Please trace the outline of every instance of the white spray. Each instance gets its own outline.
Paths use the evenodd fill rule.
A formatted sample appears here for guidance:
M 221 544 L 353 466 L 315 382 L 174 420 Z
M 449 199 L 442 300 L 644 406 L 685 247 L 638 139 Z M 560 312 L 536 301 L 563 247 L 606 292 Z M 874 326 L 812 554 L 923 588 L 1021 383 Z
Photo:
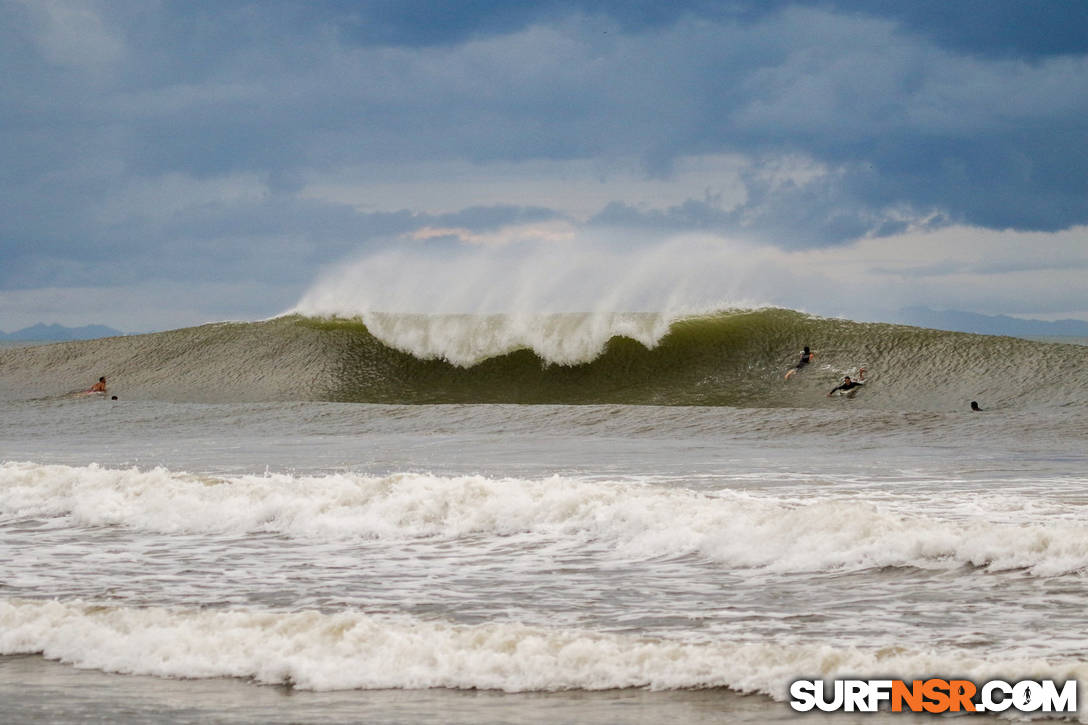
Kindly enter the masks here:
M 550 363 L 569 364 L 588 361 L 599 355 L 610 338 L 625 335 L 649 347 L 656 345 L 676 319 L 730 309 L 762 306 L 744 292 L 752 276 L 768 265 L 768 259 L 749 248 L 717 239 L 696 239 L 688 237 L 652 245 L 612 240 L 590 244 L 583 239 L 515 244 L 499 248 L 461 245 L 448 249 L 404 247 L 377 253 L 337 267 L 316 283 L 290 312 L 309 316 L 358 318 L 384 343 L 422 358 L 441 358 L 465 366 L 518 349 L 530 348 Z

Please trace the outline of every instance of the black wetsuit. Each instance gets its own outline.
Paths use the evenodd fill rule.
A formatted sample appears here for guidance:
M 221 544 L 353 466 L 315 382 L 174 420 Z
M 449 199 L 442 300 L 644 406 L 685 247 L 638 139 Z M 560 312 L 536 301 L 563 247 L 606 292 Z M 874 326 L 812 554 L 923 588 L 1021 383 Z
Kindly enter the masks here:
M 801 370 L 805 366 L 811 362 L 812 356 L 812 352 L 802 352 L 800 360 L 794 369 L 797 370 Z
M 864 382 L 851 380 L 850 382 L 845 382 L 830 391 L 829 395 L 837 391 L 848 391 L 853 389 L 864 385 Z

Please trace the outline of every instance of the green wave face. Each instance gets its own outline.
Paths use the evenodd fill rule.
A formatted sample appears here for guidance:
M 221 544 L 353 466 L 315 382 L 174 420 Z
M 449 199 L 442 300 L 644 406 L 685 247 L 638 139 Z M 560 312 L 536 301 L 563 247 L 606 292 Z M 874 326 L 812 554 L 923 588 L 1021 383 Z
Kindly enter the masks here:
M 516 336 L 509 320 L 391 316 L 375 321 L 286 317 L 264 322 L 219 324 L 154 334 L 0 351 L 2 395 L 7 398 L 55 395 L 106 374 L 113 390 L 132 398 L 209 401 L 314 400 L 385 403 L 455 403 L 701 405 L 760 407 L 856 406 L 900 410 L 965 410 L 972 399 L 987 407 L 1086 406 L 1088 399 L 1083 347 L 888 325 L 816 318 L 784 309 L 720 312 L 668 322 L 647 314 L 602 321 L 587 316 L 539 322 L 548 332 L 533 343 L 533 321 L 518 321 Z M 866 367 L 866 385 L 851 398 L 826 398 L 829 389 Z M 807 344 L 816 352 L 816 360 L 788 380 L 783 379 Z M 483 345 L 463 337 L 487 330 Z M 563 336 L 571 329 L 584 337 L 573 342 Z M 381 340 L 370 328 L 380 328 Z
M 777 327 L 776 316 L 765 313 L 729 314 L 675 321 L 652 348 L 626 336 L 608 336 L 590 358 L 580 362 L 558 363 L 549 361 L 548 352 L 522 348 L 489 357 L 469 366 L 453 365 L 443 359 L 424 359 L 405 353 L 396 353 L 370 336 L 365 326 L 344 325 L 358 337 L 344 357 L 344 373 L 336 398 L 340 400 L 370 400 L 383 402 L 502 403 L 603 403 L 672 405 L 695 404 L 720 405 L 753 402 L 767 393 L 744 383 L 756 377 L 774 377 L 778 365 L 768 362 L 765 336 L 759 330 Z

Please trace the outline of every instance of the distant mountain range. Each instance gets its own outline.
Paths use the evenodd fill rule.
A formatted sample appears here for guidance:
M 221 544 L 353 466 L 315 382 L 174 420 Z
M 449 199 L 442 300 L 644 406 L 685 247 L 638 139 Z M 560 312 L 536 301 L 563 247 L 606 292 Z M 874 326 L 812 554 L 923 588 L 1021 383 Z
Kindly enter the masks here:
M 1088 337 L 1088 321 L 1069 319 L 1049 321 L 1016 318 L 1004 315 L 987 315 L 951 310 L 938 311 L 925 307 L 909 307 L 898 310 L 899 319 L 893 321 L 914 326 L 952 331 L 1020 337 L 1038 337 L 1057 336 Z
M 23 341 L 29 342 L 82 340 L 125 335 L 121 331 L 102 325 L 90 325 L 79 327 L 67 327 L 56 324 L 47 325 L 39 323 L 32 326 L 10 333 L 0 332 L 0 341 Z

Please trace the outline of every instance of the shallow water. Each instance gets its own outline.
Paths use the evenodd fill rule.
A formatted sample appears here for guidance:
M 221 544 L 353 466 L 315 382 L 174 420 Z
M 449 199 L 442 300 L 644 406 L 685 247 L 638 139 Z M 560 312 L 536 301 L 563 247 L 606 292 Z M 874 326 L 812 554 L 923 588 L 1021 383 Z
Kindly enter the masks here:
M 1083 605 L 1088 589 L 1088 439 L 1083 411 L 1075 408 L 983 414 L 865 410 L 832 400 L 825 409 L 660 408 L 639 406 L 371 405 L 302 402 L 202 404 L 69 399 L 4 402 L 0 428 L 0 643 L 0 667 L 4 718 L 64 721 L 85 707 L 105 720 L 140 721 L 152 710 L 171 721 L 634 721 L 680 717 L 697 722 L 792 719 L 784 695 L 793 678 L 820 676 L 1088 677 Z

